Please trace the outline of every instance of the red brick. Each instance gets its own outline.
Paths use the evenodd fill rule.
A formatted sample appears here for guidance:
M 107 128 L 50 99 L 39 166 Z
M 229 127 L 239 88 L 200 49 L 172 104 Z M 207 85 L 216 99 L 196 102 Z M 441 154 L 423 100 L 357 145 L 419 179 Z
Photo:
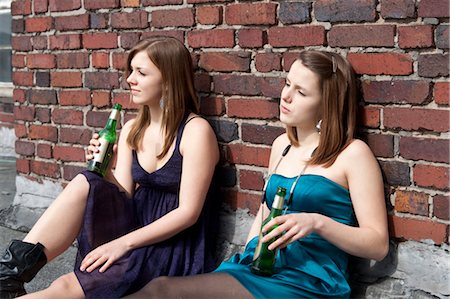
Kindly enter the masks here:
M 449 94 L 450 86 L 449 82 L 435 82 L 434 87 L 433 94 L 435 103 L 439 105 L 446 105 L 446 106 L 450 105 L 450 96 Z
M 56 87 L 81 87 L 82 85 L 82 73 L 77 71 L 73 71 L 75 72 L 52 72 L 51 75 L 51 86 Z
M 11 1 L 11 13 L 13 16 L 18 15 L 27 15 L 31 14 L 32 10 L 31 9 L 32 7 L 31 0 L 14 0 L 16 1 Z
M 140 5 L 140 0 L 121 0 L 121 6 L 124 7 L 139 7 Z
M 51 111 L 49 108 L 38 107 L 37 109 L 36 107 L 36 119 L 42 123 L 49 123 L 51 119 L 50 117 Z
M 258 171 L 254 171 L 242 169 L 239 171 L 239 175 L 240 187 L 243 189 L 254 190 L 258 191 L 262 190 L 262 189 L 264 185 L 264 175 L 262 172 Z
M 59 104 L 62 106 L 86 106 L 91 104 L 91 100 L 90 91 L 88 90 L 61 90 L 58 92 Z
M 24 124 L 20 124 L 16 123 L 14 125 L 15 135 L 17 138 L 21 138 L 27 136 L 27 128 Z
M 254 165 L 258 166 L 267 167 L 269 159 L 270 153 L 270 147 L 261 147 L 249 146 L 242 144 L 229 144 L 228 147 L 228 155 L 227 159 L 229 163 L 234 164 Z
M 91 10 L 107 8 L 116 8 L 120 7 L 120 0 L 104 0 L 100 1 L 96 0 L 84 0 L 84 6 L 86 10 Z
M 400 212 L 408 213 L 425 216 L 428 216 L 428 209 L 429 211 L 428 203 L 429 195 L 424 193 L 417 192 L 411 191 L 406 191 L 398 190 L 395 195 L 395 211 Z
M 103 128 L 105 125 L 108 119 L 110 113 L 105 111 L 88 111 L 86 115 L 86 125 L 90 126 L 91 127 Z
M 413 73 L 413 60 L 410 55 L 406 54 L 394 53 L 349 53 L 347 58 L 352 65 L 354 69 L 357 74 L 380 75 L 408 75 Z
M 384 125 L 386 128 L 390 128 L 407 130 L 420 131 L 427 130 L 437 132 L 446 132 L 450 131 L 450 116 L 449 111 L 433 109 L 409 108 L 399 108 L 384 108 Z
M 277 3 L 237 3 L 225 6 L 225 22 L 230 25 L 272 25 L 276 23 L 276 15 Z
M 437 195 L 433 197 L 433 216 L 445 220 L 450 220 L 450 196 L 441 195 Z
M 304 25 L 297 27 L 271 27 L 268 31 L 268 43 L 274 47 L 284 47 L 307 46 L 319 46 L 325 44 L 325 29 L 323 26 L 311 25 Z M 293 38 L 285 38 L 289 36 Z
M 273 141 L 279 136 L 285 132 L 285 127 L 278 127 L 266 125 L 241 123 L 241 128 L 242 142 L 248 142 L 254 144 L 259 144 L 272 145 Z
M 201 104 L 200 111 L 202 115 L 217 116 L 222 116 L 225 112 L 225 102 L 223 98 L 224 97 L 213 96 L 212 97 L 204 98 L 201 99 Z
M 31 37 L 27 36 L 11 36 L 11 46 L 13 50 L 20 51 L 31 51 L 32 49 Z
M 26 174 L 30 173 L 30 161 L 26 159 L 22 159 L 18 158 L 16 160 L 16 168 L 17 172 L 21 173 L 25 173 Z
M 239 39 L 238 43 L 241 47 L 246 48 L 255 48 L 262 47 L 266 42 L 264 39 L 264 31 L 260 29 L 240 29 L 238 32 L 238 39 Z
M 362 83 L 362 88 L 365 102 L 374 103 L 392 103 L 399 104 L 403 103 L 420 104 L 426 103 L 428 101 L 430 93 L 430 83 L 423 80 L 394 80 L 390 81 L 374 81 L 364 80 Z
M 448 53 L 446 54 L 423 54 L 419 55 L 418 62 L 418 72 L 419 76 L 424 77 L 430 77 L 432 78 L 442 76 L 449 76 L 449 57 Z
M 209 48 L 232 48 L 234 45 L 234 30 L 230 29 L 212 29 L 210 30 L 196 30 L 188 32 L 187 38 L 189 46 L 195 48 L 202 48 L 200 47 Z
M 115 13 L 111 14 L 111 24 L 112 28 L 121 29 L 143 29 L 148 27 L 148 13 L 145 11 L 135 11 L 128 13 L 121 12 L 119 13 Z
M 142 39 L 143 39 L 156 36 L 168 36 L 173 37 L 179 40 L 184 44 L 185 43 L 184 39 L 184 31 L 175 29 L 173 30 L 159 30 L 153 29 L 155 30 L 143 32 L 142 35 Z
M 64 165 L 63 168 L 63 178 L 68 181 L 70 181 L 78 174 L 82 171 L 85 170 L 85 167 L 76 166 L 72 165 Z
M 374 21 L 376 17 L 376 2 L 371 0 L 317 0 L 313 2 L 313 7 L 315 14 L 316 19 L 319 21 L 342 22 L 351 22 Z
M 23 89 L 14 88 L 13 93 L 13 100 L 16 102 L 20 103 L 24 103 L 25 101 L 25 90 Z
M 51 12 L 69 11 L 76 10 L 80 8 L 81 8 L 81 0 L 72 0 L 68 1 L 68 0 L 63 1 L 57 0 L 49 0 L 49 8 Z
M 14 116 L 10 113 L 4 113 L 0 112 L 0 123 L 14 123 Z
M 118 73 L 110 72 L 89 72 L 85 73 L 85 87 L 93 89 L 111 89 L 118 88 L 119 86 L 119 78 Z
M 269 97 L 280 97 L 281 90 L 284 84 L 284 79 L 279 77 L 257 77 L 253 75 L 245 75 L 225 74 L 223 75 L 218 75 L 213 77 L 214 85 L 214 91 L 217 92 L 229 95 L 261 95 Z
M 100 108 L 105 107 L 110 105 L 110 92 L 108 91 L 92 91 L 92 96 L 91 94 L 92 100 L 92 104 L 96 107 Z
M 200 92 L 205 92 L 209 93 L 211 90 L 211 78 L 209 74 L 207 73 L 195 73 L 194 76 L 194 81 L 195 89 Z
M 70 52 L 68 53 L 60 53 L 56 54 L 56 62 L 58 69 L 72 69 L 70 68 L 77 69 L 88 68 L 89 66 L 89 55 L 88 53 L 78 52 Z
M 32 106 L 26 106 L 20 105 L 22 106 L 14 106 L 14 118 L 17 120 L 32 121 L 34 120 L 35 112 L 35 108 Z
M 290 2 L 281 2 L 278 11 L 278 15 L 279 21 L 285 25 L 293 24 L 306 23 L 311 23 L 311 10 L 312 3 L 308 2 L 294 2 L 288 1 Z
M 89 145 L 89 142 L 93 134 L 92 130 L 90 129 L 85 129 L 73 127 L 68 128 L 63 126 L 60 130 L 59 142 L 66 143 L 70 143 L 84 145 Z
M 196 14 L 197 22 L 201 24 L 210 25 L 217 25 L 222 23 L 223 19 L 222 14 L 223 16 L 223 10 L 221 6 L 201 6 L 197 8 L 196 9 Z
M 204 52 L 200 54 L 199 66 L 207 71 L 220 71 L 225 72 L 238 71 L 242 71 L 246 72 L 250 70 L 250 53 L 242 52 L 230 52 L 226 53 L 220 52 Z
M 350 47 L 354 46 L 375 47 L 390 47 L 394 46 L 395 29 L 395 25 L 337 25 L 332 27 L 328 34 L 328 44 L 332 47 Z
M 380 108 L 376 107 L 370 107 L 365 106 L 365 107 L 360 109 L 359 113 L 360 117 L 361 125 L 372 128 L 378 128 L 380 125 Z
M 29 130 L 29 138 L 34 139 L 42 139 L 54 142 L 56 142 L 58 138 L 57 128 L 52 126 L 42 125 L 30 125 Z
M 27 67 L 32 69 L 36 68 L 47 69 L 51 69 L 55 68 L 56 64 L 56 62 L 55 55 L 51 54 L 28 54 L 27 57 Z
M 107 52 L 96 52 L 92 53 L 92 66 L 96 68 L 102 69 L 103 68 L 104 69 L 109 67 L 109 53 Z
M 299 58 L 299 53 L 297 52 L 284 52 L 283 55 L 282 62 L 283 70 L 287 72 L 291 69 L 290 68 L 295 61 Z
M 72 109 L 65 109 L 55 108 L 52 113 L 52 119 L 54 123 L 59 124 L 81 125 L 83 124 L 83 112 Z
M 381 16 L 386 19 L 387 18 L 400 19 L 411 18 L 415 16 L 415 0 L 381 0 Z
M 34 17 L 30 18 L 25 19 L 25 28 L 26 32 L 43 32 L 48 31 L 53 28 L 52 27 L 52 17 Z
M 56 104 L 57 102 L 56 92 L 55 90 L 43 89 L 31 89 L 27 91 L 27 98 L 30 103 L 37 104 L 41 104 L 45 105 L 52 104 Z
M 84 14 L 80 15 L 76 15 L 66 16 L 56 17 L 55 20 L 55 29 L 60 31 L 79 30 L 85 30 L 89 29 L 89 15 L 87 14 Z M 60 1 L 63 2 L 65 1 Z
M 37 156 L 42 158 L 51 159 L 52 157 L 52 146 L 49 144 L 45 144 L 41 143 L 37 145 Z
M 188 5 L 189 4 L 205 3 L 209 3 L 212 1 L 210 0 L 187 0 Z M 146 1 L 155 2 L 159 2 L 172 1 L 170 0 L 143 0 Z M 231 2 L 234 0 L 214 0 L 214 2 Z
M 398 41 L 400 48 L 425 48 L 433 46 L 433 26 L 429 25 L 419 25 L 415 26 L 398 26 Z
M 33 74 L 32 72 L 24 71 L 13 71 L 12 76 L 12 81 L 15 86 L 32 86 L 33 84 Z
M 118 44 L 118 35 L 117 33 L 107 32 L 102 32 L 98 33 L 84 33 L 82 36 L 82 44 L 84 48 L 89 49 L 113 49 L 117 48 Z
M 20 54 L 14 54 L 12 55 L 11 64 L 12 66 L 17 68 L 21 68 L 25 67 L 26 63 L 25 62 L 26 55 Z
M 57 160 L 65 161 L 80 162 L 84 162 L 85 160 L 85 152 L 84 148 L 81 147 L 65 146 L 56 145 L 53 150 L 53 155 L 56 161 Z
M 31 142 L 16 140 L 15 143 L 15 152 L 20 155 L 25 156 L 33 156 L 35 152 L 35 143 Z
M 281 70 L 281 55 L 278 53 L 257 53 L 255 57 L 255 65 L 256 69 L 260 72 L 266 72 L 277 71 Z
M 230 98 L 228 101 L 228 106 L 227 113 L 228 117 L 248 118 L 263 119 L 275 119 L 279 116 L 278 103 L 276 102 L 263 99 L 243 98 L 238 98 Z
M 113 51 L 112 56 L 112 67 L 118 70 L 124 70 L 126 66 L 127 60 L 127 54 L 125 53 L 114 53 Z
M 449 148 L 450 144 L 448 138 L 447 140 L 443 139 L 421 138 L 417 137 L 411 137 L 402 136 L 400 139 L 400 143 L 399 147 L 400 151 L 400 156 L 406 159 L 415 160 L 423 160 L 433 162 L 438 162 L 449 163 L 450 161 Z
M 55 36 L 53 35 L 49 37 L 50 49 L 53 50 L 67 50 L 80 49 L 81 47 L 81 35 L 79 34 L 63 34 Z
M 121 32 L 119 37 L 120 45 L 123 49 L 130 49 L 139 42 L 141 34 L 138 32 Z
M 53 162 L 47 162 L 32 160 L 30 164 L 31 172 L 36 173 L 34 174 L 45 176 L 45 177 L 58 178 L 60 177 L 60 170 L 59 165 Z
M 48 47 L 48 37 L 46 36 L 33 36 L 31 40 L 33 50 L 46 50 Z
M 195 24 L 193 10 L 190 8 L 181 8 L 183 9 L 171 10 L 173 9 L 157 10 L 153 11 L 151 17 L 151 23 L 153 27 L 161 28 L 170 27 L 189 27 Z
M 446 24 L 440 24 L 436 27 L 435 34 L 436 46 L 437 48 L 448 49 L 450 48 L 450 37 L 449 39 L 450 33 L 450 25 Z
M 231 208 L 235 210 L 239 208 L 242 209 L 249 209 L 250 214 L 256 215 L 257 212 L 260 206 L 261 200 L 261 195 L 257 194 L 236 191 L 232 190 L 228 190 L 224 195 L 224 200 Z
M 131 99 L 131 94 L 128 92 L 114 92 L 112 98 L 112 103 L 117 103 L 121 104 L 124 109 L 138 109 L 140 106 L 133 103 Z
M 365 140 L 375 156 L 379 157 L 390 158 L 394 157 L 394 135 L 378 134 L 372 133 L 365 135 Z
M 427 187 L 439 189 L 446 190 L 450 189 L 449 172 L 449 167 L 438 166 L 423 164 L 416 164 L 413 169 L 413 179 L 416 185 L 422 187 Z
M 388 184 L 393 187 L 396 186 L 411 186 L 410 175 L 410 168 L 408 163 L 401 162 L 395 161 L 386 161 L 378 160 L 387 183 Z
M 435 244 L 439 245 L 446 242 L 448 234 L 448 227 L 446 224 L 438 223 L 427 220 L 410 219 L 406 218 L 401 218 L 397 216 L 389 216 L 389 226 L 391 235 L 397 238 L 403 238 L 409 240 L 421 241 L 429 239 L 433 240 Z
M 450 15 L 449 9 L 450 5 L 450 1 L 448 0 L 421 0 L 418 5 L 418 16 L 421 17 L 433 17 L 437 18 L 442 17 L 449 17 Z

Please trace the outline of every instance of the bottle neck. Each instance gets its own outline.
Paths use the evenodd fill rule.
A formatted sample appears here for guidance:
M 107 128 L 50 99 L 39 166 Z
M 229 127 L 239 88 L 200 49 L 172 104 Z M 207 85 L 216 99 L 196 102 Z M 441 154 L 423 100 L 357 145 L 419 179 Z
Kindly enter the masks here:
M 274 200 L 272 204 L 272 209 L 275 209 L 282 210 L 284 206 L 284 198 L 283 196 L 275 195 Z
M 106 125 L 105 128 L 109 130 L 115 130 L 116 128 L 118 118 L 120 114 L 119 110 L 113 109 L 109 117 Z

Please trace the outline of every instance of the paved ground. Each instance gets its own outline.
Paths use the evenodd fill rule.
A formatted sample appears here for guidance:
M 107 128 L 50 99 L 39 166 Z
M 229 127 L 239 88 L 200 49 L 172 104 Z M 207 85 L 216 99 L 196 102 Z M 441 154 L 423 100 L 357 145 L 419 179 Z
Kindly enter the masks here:
M 50 283 L 58 277 L 73 270 L 73 266 L 75 258 L 76 250 L 74 247 L 70 247 L 64 254 L 47 264 L 38 274 L 33 281 L 25 285 L 28 292 L 31 292 L 42 289 L 50 285 Z M 0 210 L 8 208 L 13 202 L 15 191 L 15 177 L 16 175 L 15 160 L 10 158 L 0 157 Z M 2 255 L 4 250 L 12 239 L 23 239 L 25 233 L 5 227 L 2 220 L 0 218 L 0 251 Z

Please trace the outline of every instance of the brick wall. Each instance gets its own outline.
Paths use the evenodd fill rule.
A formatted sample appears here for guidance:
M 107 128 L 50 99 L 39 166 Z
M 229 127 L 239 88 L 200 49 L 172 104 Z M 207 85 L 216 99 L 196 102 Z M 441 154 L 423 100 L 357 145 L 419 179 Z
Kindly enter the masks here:
M 220 172 L 225 201 L 233 208 L 248 208 L 253 214 L 257 209 L 271 142 L 284 130 L 278 120 L 278 103 L 284 75 L 301 49 L 325 49 L 338 52 L 347 57 L 360 77 L 363 98 L 361 132 L 379 160 L 385 176 L 391 235 L 395 238 L 420 241 L 430 239 L 436 244 L 448 243 L 449 211 L 449 24 L 449 0 L 339 0 L 295 1 L 171 0 L 17 0 L 12 2 L 14 108 L 0 110 L 0 127 L 14 126 L 17 140 L 15 144 L 18 176 L 31 181 L 51 181 L 64 184 L 85 167 L 84 150 L 93 131 L 103 126 L 113 103 L 122 103 L 126 109 L 126 121 L 136 112 L 124 87 L 122 70 L 127 52 L 140 38 L 155 35 L 170 35 L 182 40 L 191 51 L 196 69 L 196 85 L 202 100 L 202 111 L 211 122 L 219 138 L 222 157 Z

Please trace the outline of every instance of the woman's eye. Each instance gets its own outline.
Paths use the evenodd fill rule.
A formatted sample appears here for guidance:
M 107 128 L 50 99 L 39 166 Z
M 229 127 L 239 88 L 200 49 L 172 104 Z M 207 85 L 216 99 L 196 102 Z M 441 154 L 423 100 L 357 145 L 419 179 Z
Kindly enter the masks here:
M 290 84 L 290 83 L 286 81 L 285 82 L 285 86 L 288 86 L 289 88 Z
M 298 92 L 300 95 L 305 96 L 305 94 L 299 90 L 298 91 Z

